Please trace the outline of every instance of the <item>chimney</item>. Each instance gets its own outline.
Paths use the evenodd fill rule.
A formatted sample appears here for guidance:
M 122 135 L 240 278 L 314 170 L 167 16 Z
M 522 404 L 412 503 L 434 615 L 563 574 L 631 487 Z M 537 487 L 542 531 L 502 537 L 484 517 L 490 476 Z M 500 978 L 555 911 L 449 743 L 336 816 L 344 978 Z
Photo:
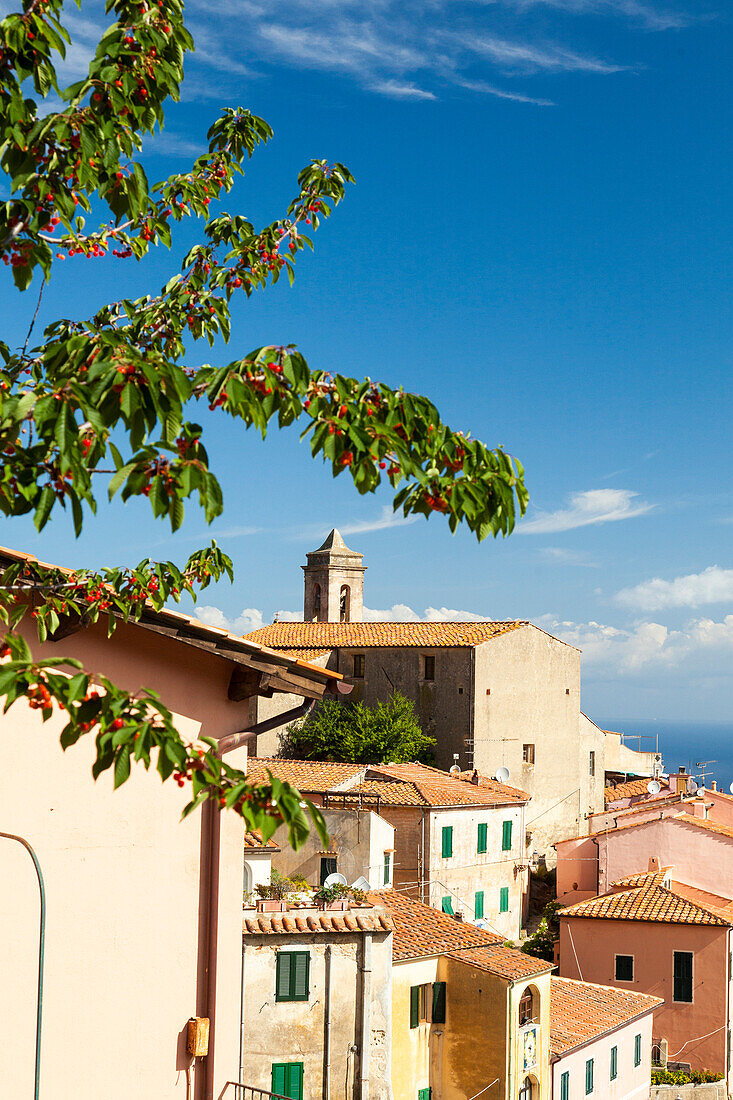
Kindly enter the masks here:
M 474 785 L 479 785 L 480 779 L 478 771 L 475 768 L 473 774 L 471 778 L 471 783 Z
M 681 764 L 677 773 L 669 777 L 674 779 L 675 783 L 675 793 L 679 795 L 683 795 L 687 793 L 688 779 L 685 766 Z
M 659 871 L 659 857 L 650 857 L 648 863 L 648 872 L 655 872 Z
M 711 791 L 717 791 L 717 782 L 714 780 L 712 780 L 710 786 Z

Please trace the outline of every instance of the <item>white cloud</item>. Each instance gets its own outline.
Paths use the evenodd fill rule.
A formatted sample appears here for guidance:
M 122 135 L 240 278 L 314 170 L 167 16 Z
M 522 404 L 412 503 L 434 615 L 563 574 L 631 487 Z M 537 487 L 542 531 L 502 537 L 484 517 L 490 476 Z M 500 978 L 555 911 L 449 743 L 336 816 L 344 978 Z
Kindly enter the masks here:
M 517 532 L 527 534 L 555 533 L 592 525 L 624 520 L 648 513 L 653 506 L 637 499 L 638 493 L 629 490 L 615 489 L 599 489 L 575 493 L 570 496 L 568 507 L 551 513 L 541 513 L 532 519 L 518 523 Z
M 243 635 L 263 626 L 264 622 L 262 613 L 259 609 L 247 608 L 243 609 L 239 616 L 233 619 L 228 619 L 219 608 L 212 606 L 199 606 L 194 611 L 195 618 L 207 625 L 230 631 L 235 634 Z
M 402 83 L 394 79 L 380 81 L 370 85 L 370 90 L 389 97 L 401 99 L 431 100 L 435 100 L 436 96 L 431 92 L 422 89 L 411 83 Z
M 576 71 L 603 74 L 615 73 L 623 70 L 624 66 L 620 66 L 555 45 L 537 45 L 526 42 L 509 40 L 493 35 L 469 35 L 452 36 L 453 41 L 467 51 L 488 58 L 504 71 L 528 73 L 541 71 L 558 72 L 569 72 Z
M 393 511 L 392 506 L 383 506 L 379 517 L 373 520 L 366 520 L 340 526 L 339 530 L 342 535 L 351 535 L 401 527 L 417 522 L 419 517 L 414 515 L 406 517 L 401 513 Z
M 708 604 L 724 602 L 733 602 L 733 569 L 723 569 L 716 565 L 707 568 L 701 572 L 679 576 L 670 581 L 654 578 L 618 592 L 615 598 L 619 603 L 632 608 L 647 611 L 655 611 L 667 608 L 687 607 L 695 608 Z
M 459 86 L 471 91 L 484 93 L 504 100 L 544 107 L 551 107 L 556 106 L 555 101 L 544 98 L 539 98 L 514 92 L 510 92 L 483 81 L 461 80 L 455 80 Z
M 560 547 L 544 547 L 539 552 L 541 557 L 555 564 L 576 566 L 588 568 L 599 568 L 598 563 L 590 560 L 586 554 L 582 552 Z
M 364 620 L 370 622 L 446 622 L 483 621 L 487 620 L 487 616 L 465 611 L 453 609 L 426 607 L 422 616 L 407 605 L 401 604 L 396 604 L 388 609 L 378 609 L 364 608 Z

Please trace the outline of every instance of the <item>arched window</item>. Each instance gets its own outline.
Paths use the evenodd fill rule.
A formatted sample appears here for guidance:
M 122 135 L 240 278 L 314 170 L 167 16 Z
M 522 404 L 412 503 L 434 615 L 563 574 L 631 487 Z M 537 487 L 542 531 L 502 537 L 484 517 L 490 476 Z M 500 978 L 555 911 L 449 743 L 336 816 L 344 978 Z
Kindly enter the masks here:
M 348 585 L 342 585 L 340 592 L 340 622 L 350 622 L 350 590 Z
M 520 999 L 519 1006 L 519 1025 L 520 1027 L 531 1022 L 535 1019 L 535 998 L 531 988 L 527 988 Z
M 526 1077 L 519 1092 L 519 1096 L 518 1100 L 532 1100 L 533 1090 L 533 1083 L 530 1077 Z
M 314 589 L 314 601 L 313 603 L 315 619 L 319 621 L 321 609 L 321 588 L 320 584 L 315 584 Z
M 251 868 L 245 860 L 244 867 L 244 881 L 243 885 L 244 893 L 247 894 L 251 893 L 253 889 L 253 876 Z

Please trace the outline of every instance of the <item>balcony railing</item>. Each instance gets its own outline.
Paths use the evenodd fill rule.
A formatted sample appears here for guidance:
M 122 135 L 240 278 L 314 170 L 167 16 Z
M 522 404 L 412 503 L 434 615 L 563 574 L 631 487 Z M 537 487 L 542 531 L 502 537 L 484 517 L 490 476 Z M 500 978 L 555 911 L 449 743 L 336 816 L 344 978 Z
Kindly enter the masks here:
M 227 1081 L 221 1097 L 227 1096 L 228 1100 L 287 1100 L 289 1099 L 273 1092 L 240 1082 L 232 1081 Z

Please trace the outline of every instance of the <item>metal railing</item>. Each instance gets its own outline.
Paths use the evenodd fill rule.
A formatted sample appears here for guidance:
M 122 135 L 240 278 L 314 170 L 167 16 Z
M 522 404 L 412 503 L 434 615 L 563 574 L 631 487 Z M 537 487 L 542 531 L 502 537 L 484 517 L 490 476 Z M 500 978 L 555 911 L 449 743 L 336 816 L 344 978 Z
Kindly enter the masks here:
M 289 1100 L 289 1098 L 283 1097 L 270 1091 L 246 1084 L 242 1082 L 232 1081 L 226 1081 L 222 1096 L 226 1095 L 231 1085 L 233 1091 L 230 1095 L 233 1100 Z
M 326 809 L 359 810 L 373 810 L 378 813 L 380 806 L 380 794 L 363 792 L 329 792 L 322 792 L 323 803 L 321 808 Z

